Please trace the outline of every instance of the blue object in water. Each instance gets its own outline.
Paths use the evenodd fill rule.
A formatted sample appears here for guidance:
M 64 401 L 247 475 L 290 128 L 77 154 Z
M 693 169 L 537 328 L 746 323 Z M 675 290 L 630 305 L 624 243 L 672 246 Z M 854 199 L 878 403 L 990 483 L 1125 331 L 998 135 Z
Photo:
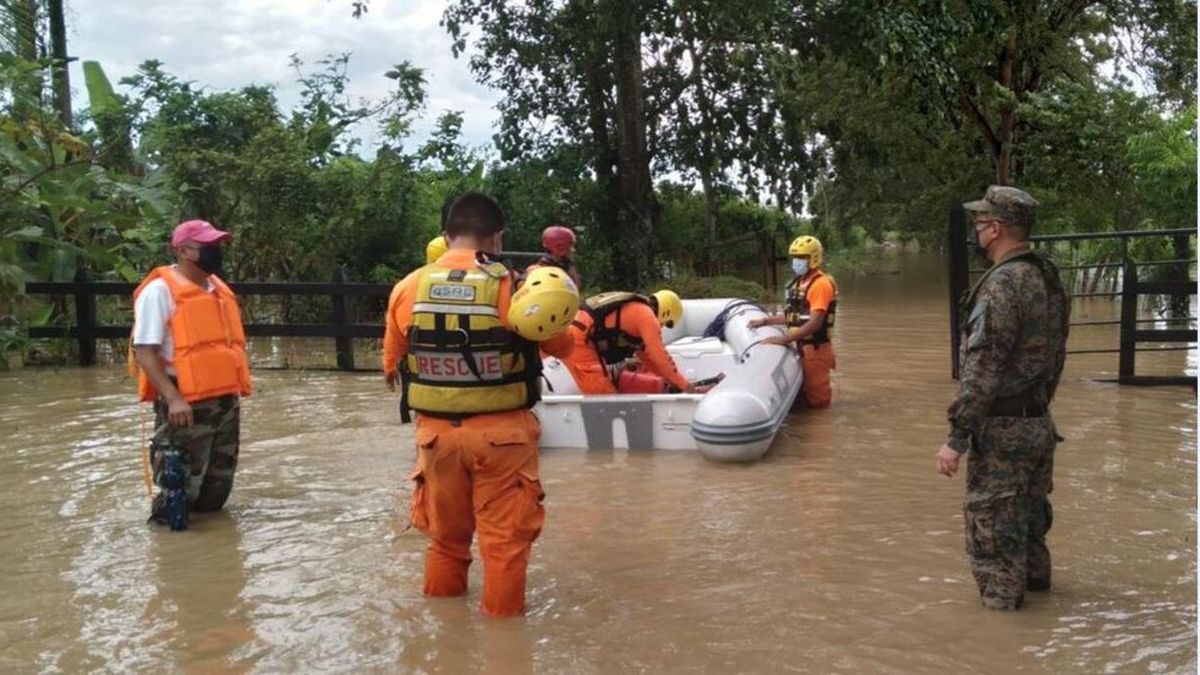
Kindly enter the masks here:
M 164 452 L 164 467 L 161 479 L 164 495 L 162 507 L 166 521 L 172 531 L 179 531 L 186 530 L 188 526 L 188 510 L 187 495 L 185 489 L 188 477 L 186 469 L 179 451 L 173 448 Z

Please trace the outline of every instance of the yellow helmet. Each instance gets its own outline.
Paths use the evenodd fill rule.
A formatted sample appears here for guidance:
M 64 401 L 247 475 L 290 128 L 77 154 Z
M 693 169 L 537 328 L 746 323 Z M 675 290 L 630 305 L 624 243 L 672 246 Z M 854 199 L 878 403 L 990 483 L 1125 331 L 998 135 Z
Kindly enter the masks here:
M 823 247 L 820 241 L 815 237 L 808 235 L 804 235 L 793 240 L 789 247 L 789 256 L 793 257 L 798 256 L 806 255 L 810 257 L 810 264 L 811 268 L 816 269 L 821 267 L 823 260 Z
M 426 249 L 426 264 L 430 264 L 436 261 L 449 250 L 449 246 L 444 235 L 440 234 L 428 242 Z
M 660 324 L 669 328 L 673 328 L 676 324 L 682 320 L 683 314 L 683 306 L 680 297 L 673 291 L 664 289 L 654 293 L 652 297 L 656 300 L 657 308 L 657 314 Z
M 521 287 L 513 294 L 507 318 L 510 329 L 525 339 L 539 342 L 556 337 L 569 327 L 579 308 L 579 293 L 573 281 L 565 271 L 555 267 L 539 267 L 530 272 Z

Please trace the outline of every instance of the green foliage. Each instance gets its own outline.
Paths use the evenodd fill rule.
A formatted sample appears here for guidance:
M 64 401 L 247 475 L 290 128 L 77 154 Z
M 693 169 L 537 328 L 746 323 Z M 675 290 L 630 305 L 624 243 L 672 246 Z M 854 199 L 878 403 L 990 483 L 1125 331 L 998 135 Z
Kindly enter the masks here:
M 1154 226 L 1164 228 L 1188 227 L 1196 223 L 1197 166 L 1196 107 L 1194 102 L 1190 107 L 1167 119 L 1154 116 L 1146 120 L 1143 126 L 1146 130 L 1129 137 L 1126 142 L 1127 158 L 1134 176 L 1135 186 L 1144 199 L 1148 216 Z
M 346 93 L 348 55 L 319 60 L 317 72 L 307 73 L 297 57 L 291 59 L 302 89 L 300 106 L 285 115 L 271 89 L 251 86 L 235 92 L 204 92 L 165 73 L 157 62 L 145 62 L 136 76 L 126 79 L 142 112 L 143 152 L 164 170 L 182 202 L 178 217 L 200 217 L 236 233 L 229 261 L 233 278 L 280 279 L 328 279 L 342 265 L 356 278 L 365 278 L 379 267 L 402 271 L 421 262 L 425 235 L 437 231 L 419 218 L 416 210 L 426 205 L 415 158 L 398 150 L 425 98 L 422 71 L 407 64 L 398 65 L 385 75 L 395 82 L 395 90 L 381 101 L 351 101 Z M 380 123 L 387 141 L 371 162 L 359 156 L 355 125 L 370 121 Z
M 134 265 L 142 251 L 139 240 L 145 228 L 163 223 L 165 201 L 157 176 L 136 177 L 103 166 L 104 151 L 94 135 L 79 136 L 61 127 L 54 112 L 33 101 L 22 101 L 20 88 L 12 88 L 13 83 L 25 79 L 35 64 L 0 56 L 0 87 L 9 87 L 15 94 L 0 111 L 0 226 L 0 291 L 9 302 L 25 280 L 33 279 L 70 280 L 78 267 L 86 264 L 100 274 L 112 273 L 127 280 L 137 277 Z
M 447 198 L 472 188 L 494 194 L 509 212 L 508 250 L 537 250 L 544 226 L 563 222 L 580 232 L 577 259 L 587 291 L 650 286 L 667 276 L 687 295 L 740 295 L 770 300 L 754 282 L 736 283 L 731 275 L 760 279 L 771 255 L 798 233 L 815 233 L 831 253 L 831 267 L 848 272 L 870 267 L 877 241 L 942 243 L 948 206 L 978 195 L 990 182 L 1016 183 L 1039 198 L 1041 232 L 1188 226 L 1196 221 L 1195 3 L 1185 0 L 1125 2 L 923 0 L 820 2 L 653 0 L 542 1 L 454 0 L 442 17 L 456 54 L 467 53 L 476 78 L 502 93 L 493 148 L 465 144 L 462 111 L 440 111 L 431 136 L 410 148 L 412 129 L 427 105 L 425 72 L 407 61 L 386 70 L 389 93 L 374 101 L 349 96 L 349 54 L 291 63 L 302 92 L 297 106 L 284 110 L 270 86 L 217 91 L 177 79 L 153 59 L 115 88 L 96 62 L 82 64 L 89 103 L 78 128 L 64 128 L 44 103 L 49 63 L 37 61 L 46 21 L 36 0 L 0 0 L 0 349 L 23 348 L 22 325 L 58 318 L 18 294 L 27 279 L 68 279 L 82 266 L 96 276 L 133 279 L 165 258 L 162 244 L 174 222 L 201 217 L 236 233 L 228 264 L 233 279 L 323 280 L 343 266 L 353 279 L 388 282 L 419 265 Z M 1193 256 L 1186 241 L 1145 242 L 1136 251 L 1158 257 Z M 1076 260 L 1110 259 L 1119 253 L 1111 243 L 1070 246 Z M 377 147 L 364 147 L 360 131 L 371 126 L 382 140 Z M 366 1 L 350 3 L 356 18 L 366 14 Z M 297 315 L 318 311 L 303 305 L 283 308 Z
M 784 211 L 745 200 L 730 191 L 718 195 L 716 201 L 717 229 L 710 234 L 704 218 L 708 205 L 704 195 L 682 185 L 666 182 L 659 185 L 659 194 L 663 209 L 657 234 L 657 248 L 665 259 L 679 262 L 690 268 L 735 265 L 739 263 L 761 261 L 765 242 L 781 238 L 788 239 L 799 222 Z
M 0 55 L 0 88 L 11 92 L 0 107 L 0 327 L 0 354 L 29 347 L 24 332 L 26 325 L 44 323 L 53 319 L 53 306 L 23 297 L 24 282 L 35 280 L 71 280 L 79 269 L 88 268 L 93 278 L 115 277 L 131 281 L 139 277 L 139 264 L 149 258 L 149 234 L 161 230 L 169 198 L 163 191 L 159 175 L 137 176 L 126 173 L 107 162 L 111 155 L 97 133 L 77 134 L 61 125 L 56 112 L 46 107 L 24 86 L 34 73 L 42 72 L 46 65 Z M 110 98 L 98 106 L 119 115 L 120 103 Z M 104 75 L 95 65 L 89 67 L 93 80 Z M 98 100 L 107 92 L 94 87 Z
M 102 67 L 96 61 L 86 61 L 82 63 L 88 95 L 90 115 L 95 126 L 101 146 L 96 160 L 104 165 L 129 173 L 134 172 L 134 163 L 132 137 L 132 119 L 126 102 L 115 93 Z
M 730 276 L 701 277 L 689 275 L 683 275 L 672 279 L 649 290 L 654 290 L 660 287 L 668 287 L 684 298 L 719 298 L 724 297 L 743 298 L 766 304 L 778 302 L 778 294 L 774 294 L 756 282 Z

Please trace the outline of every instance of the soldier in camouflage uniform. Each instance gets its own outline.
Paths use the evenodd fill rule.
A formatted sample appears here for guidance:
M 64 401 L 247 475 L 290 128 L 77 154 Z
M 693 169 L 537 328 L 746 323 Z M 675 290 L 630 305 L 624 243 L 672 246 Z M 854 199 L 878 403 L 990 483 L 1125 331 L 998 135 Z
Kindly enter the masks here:
M 962 307 L 960 391 L 948 409 L 951 430 L 938 455 L 938 472 L 951 477 L 957 472 L 960 455 L 970 450 L 964 510 L 967 552 L 984 606 L 1000 610 L 1017 610 L 1023 603 L 1025 591 L 1049 590 L 1052 561 L 1044 539 L 1053 521 L 1050 501 L 1054 448 L 1060 439 L 1048 409 L 1064 366 L 1070 304 L 1054 263 L 1031 248 L 1028 238 L 1035 221 L 1036 200 L 1017 188 L 991 186 L 983 199 L 963 205 L 974 217 L 974 242 L 993 264 L 971 290 Z

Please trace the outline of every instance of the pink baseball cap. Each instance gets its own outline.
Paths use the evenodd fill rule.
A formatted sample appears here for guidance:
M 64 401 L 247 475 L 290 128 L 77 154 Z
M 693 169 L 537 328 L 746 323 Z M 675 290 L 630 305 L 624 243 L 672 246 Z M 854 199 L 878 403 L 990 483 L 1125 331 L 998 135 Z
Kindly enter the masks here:
M 232 234 L 218 229 L 206 221 L 200 220 L 190 220 L 180 224 L 175 229 L 171 241 L 172 246 L 178 246 L 188 240 L 203 244 L 228 241 L 232 238 Z

